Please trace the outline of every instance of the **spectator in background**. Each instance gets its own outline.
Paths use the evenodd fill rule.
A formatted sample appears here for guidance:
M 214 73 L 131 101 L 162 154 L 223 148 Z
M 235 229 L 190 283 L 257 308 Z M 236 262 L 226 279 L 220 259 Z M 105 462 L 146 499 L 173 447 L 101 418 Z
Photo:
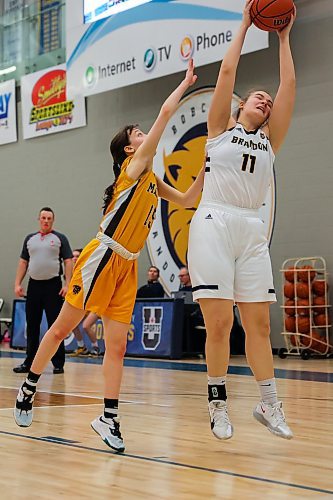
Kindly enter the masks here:
M 160 275 L 159 269 L 155 266 L 151 266 L 148 270 L 148 279 L 147 284 L 139 288 L 137 292 L 137 298 L 164 298 L 164 290 L 162 286 L 158 280 Z
M 43 312 L 45 311 L 49 328 L 53 323 L 59 314 L 72 274 L 72 251 L 66 236 L 53 230 L 54 218 L 54 211 L 48 207 L 43 207 L 39 213 L 39 231 L 30 234 L 25 238 L 17 269 L 15 283 L 15 297 L 25 297 L 25 292 L 21 284 L 27 272 L 29 280 L 26 296 L 27 345 L 25 361 L 12 370 L 17 373 L 28 373 L 39 346 L 40 328 Z M 62 342 L 52 359 L 54 367 L 53 374 L 59 374 L 64 372 L 65 353 L 64 342 Z M 62 283 L 63 268 L 62 262 L 64 266 L 65 284 Z
M 84 342 L 83 336 L 79 327 L 79 325 L 73 329 L 74 336 L 77 342 L 77 349 L 69 355 L 69 357 L 88 356 L 98 356 L 100 353 L 96 336 L 96 332 L 94 328 L 94 325 L 98 319 L 98 316 L 94 313 L 90 312 L 86 317 L 83 322 L 82 327 L 85 332 L 88 336 L 90 340 L 91 344 L 91 350 L 89 351 Z M 82 248 L 73 250 L 73 257 L 72 259 L 73 265 L 74 267 L 82 251 Z
M 182 267 L 181 269 L 180 267 L 178 278 L 179 276 L 180 282 L 179 290 L 184 291 L 192 291 L 192 286 L 188 268 L 186 267 Z

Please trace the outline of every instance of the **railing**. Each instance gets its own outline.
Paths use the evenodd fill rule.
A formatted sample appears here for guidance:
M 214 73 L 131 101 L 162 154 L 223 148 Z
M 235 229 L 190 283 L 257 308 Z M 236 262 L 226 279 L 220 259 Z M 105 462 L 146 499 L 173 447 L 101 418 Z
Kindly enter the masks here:
M 30 73 L 65 62 L 66 57 L 65 52 L 65 0 L 0 0 L 0 82 L 14 78 L 19 81 L 21 76 Z

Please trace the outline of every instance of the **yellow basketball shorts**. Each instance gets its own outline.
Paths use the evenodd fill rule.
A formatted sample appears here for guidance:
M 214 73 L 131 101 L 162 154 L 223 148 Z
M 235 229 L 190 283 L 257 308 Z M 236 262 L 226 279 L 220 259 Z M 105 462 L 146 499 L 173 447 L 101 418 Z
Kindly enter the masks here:
M 99 317 L 106 316 L 112 319 L 123 323 L 130 324 L 135 303 L 137 288 L 137 260 L 128 261 L 121 257 L 103 243 L 94 238 L 83 250 L 74 268 L 73 274 L 65 300 L 72 305 L 77 308 L 96 313 Z

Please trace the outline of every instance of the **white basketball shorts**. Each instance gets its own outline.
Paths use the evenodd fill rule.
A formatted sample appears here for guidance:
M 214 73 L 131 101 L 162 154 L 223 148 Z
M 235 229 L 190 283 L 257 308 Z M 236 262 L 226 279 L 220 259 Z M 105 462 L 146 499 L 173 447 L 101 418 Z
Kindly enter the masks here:
M 189 240 L 188 261 L 194 300 L 202 298 L 217 298 L 234 300 L 236 302 L 276 302 L 272 271 L 267 239 L 265 234 L 263 221 L 259 218 L 257 210 L 245 209 L 224 204 L 204 202 L 200 204 L 191 222 Z

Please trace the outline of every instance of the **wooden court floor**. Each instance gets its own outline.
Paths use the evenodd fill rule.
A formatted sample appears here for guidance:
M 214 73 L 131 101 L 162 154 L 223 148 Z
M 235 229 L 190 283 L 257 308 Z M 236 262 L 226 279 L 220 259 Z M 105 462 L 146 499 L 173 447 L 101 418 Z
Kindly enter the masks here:
M 203 361 L 190 361 L 182 362 L 131 360 L 126 361 L 121 399 L 121 429 L 127 446 L 124 454 L 114 454 L 90 428 L 90 422 L 103 409 L 101 393 L 102 382 L 100 361 L 80 362 L 67 361 L 64 375 L 53 376 L 50 366 L 40 382 L 33 425 L 27 429 L 16 427 L 12 417 L 12 407 L 22 376 L 12 372 L 12 368 L 22 361 L 22 354 L 1 350 L 0 360 L 0 499 L 49 499 L 53 498 L 110 499 L 266 499 L 333 499 L 333 360 L 315 360 L 303 361 L 298 359 L 276 360 L 279 393 L 295 437 L 291 442 L 273 436 L 253 419 L 252 410 L 258 399 L 257 387 L 246 368 L 244 358 L 232 358 L 228 387 L 230 414 L 235 430 L 234 438 L 226 442 L 217 441 L 210 433 L 206 404 L 206 375 Z

